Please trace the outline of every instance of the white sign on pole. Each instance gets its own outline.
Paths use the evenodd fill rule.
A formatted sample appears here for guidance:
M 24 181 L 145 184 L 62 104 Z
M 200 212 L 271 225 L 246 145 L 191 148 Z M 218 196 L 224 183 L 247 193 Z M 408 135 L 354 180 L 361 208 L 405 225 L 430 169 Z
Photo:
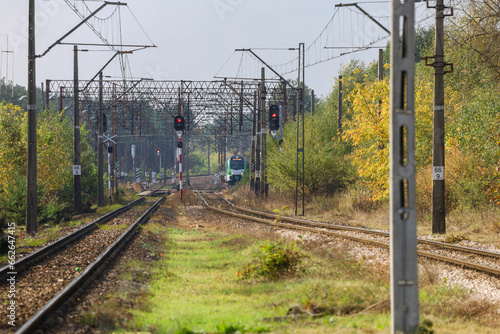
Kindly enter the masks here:
M 135 145 L 131 145 L 131 152 L 132 158 L 135 158 L 136 148 L 136 146 Z
M 433 166 L 432 173 L 433 180 L 444 180 L 444 166 Z
M 74 176 L 79 175 L 81 175 L 81 165 L 73 165 L 73 174 Z

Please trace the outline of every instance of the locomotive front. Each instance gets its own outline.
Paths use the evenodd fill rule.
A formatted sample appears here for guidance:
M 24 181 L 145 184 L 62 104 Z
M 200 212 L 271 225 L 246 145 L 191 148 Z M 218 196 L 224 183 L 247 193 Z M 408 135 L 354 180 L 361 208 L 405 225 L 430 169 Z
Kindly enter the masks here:
M 246 170 L 246 159 L 242 156 L 236 155 L 232 155 L 227 161 L 227 166 L 226 181 L 230 187 L 241 179 Z

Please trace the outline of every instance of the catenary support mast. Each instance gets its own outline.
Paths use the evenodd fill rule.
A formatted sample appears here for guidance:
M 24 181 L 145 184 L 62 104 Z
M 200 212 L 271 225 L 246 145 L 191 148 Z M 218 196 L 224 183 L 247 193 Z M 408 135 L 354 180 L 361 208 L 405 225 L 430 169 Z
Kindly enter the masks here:
M 390 116 L 390 221 L 391 287 L 391 333 L 416 333 L 419 323 L 418 282 L 416 220 L 415 149 L 415 108 L 414 87 L 415 57 L 414 0 L 408 0 L 403 3 L 399 0 L 392 0 L 391 67 Z
M 36 116 L 36 61 L 35 50 L 35 0 L 29 0 L 29 12 L 28 35 L 28 98 L 27 102 L 28 118 L 28 137 L 27 160 L 27 191 L 26 220 L 26 233 L 32 235 L 36 234 L 37 230 L 37 154 L 36 125 L 37 121 Z

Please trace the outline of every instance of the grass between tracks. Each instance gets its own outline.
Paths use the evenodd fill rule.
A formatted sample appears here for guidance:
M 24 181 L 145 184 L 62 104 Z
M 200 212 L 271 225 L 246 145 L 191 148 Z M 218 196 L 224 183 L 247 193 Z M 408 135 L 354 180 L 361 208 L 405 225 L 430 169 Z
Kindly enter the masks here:
M 257 280 L 245 281 L 237 278 L 237 274 L 248 262 L 258 240 L 242 235 L 200 230 L 168 229 L 170 253 L 159 263 L 163 269 L 150 286 L 150 296 L 141 303 L 142 308 L 133 312 L 134 316 L 130 329 L 160 333 L 218 333 L 286 331 L 290 330 L 306 332 L 314 328 L 338 330 L 348 333 L 354 328 L 373 328 L 377 330 L 389 328 L 389 318 L 387 313 L 362 312 L 370 307 L 375 310 L 388 308 L 384 296 L 388 296 L 388 286 L 384 283 L 372 283 L 362 277 L 372 275 L 354 263 L 349 263 L 342 256 L 324 259 L 315 256 L 306 258 L 304 265 L 305 270 L 300 275 L 276 280 Z
M 259 333 L 263 332 L 296 333 L 390 333 L 389 297 L 389 269 L 379 266 L 375 267 L 349 258 L 344 249 L 302 244 L 302 248 L 306 255 L 297 274 L 270 280 L 261 279 L 245 280 L 238 279 L 238 274 L 251 260 L 263 239 L 228 230 L 198 229 L 188 225 L 183 228 L 170 228 L 161 235 L 167 238 L 167 250 L 163 258 L 154 264 L 155 270 L 149 288 L 149 292 L 130 313 L 130 317 L 116 333 L 135 331 L 158 333 Z M 422 324 L 420 333 L 442 333 L 496 333 L 499 325 L 493 314 L 494 306 L 487 302 L 472 299 L 468 291 L 458 288 L 449 288 L 434 280 L 431 271 L 421 278 L 420 298 L 421 310 L 420 315 Z M 183 212 L 182 219 L 187 220 L 188 213 Z M 270 239 L 277 238 L 270 235 L 265 235 Z

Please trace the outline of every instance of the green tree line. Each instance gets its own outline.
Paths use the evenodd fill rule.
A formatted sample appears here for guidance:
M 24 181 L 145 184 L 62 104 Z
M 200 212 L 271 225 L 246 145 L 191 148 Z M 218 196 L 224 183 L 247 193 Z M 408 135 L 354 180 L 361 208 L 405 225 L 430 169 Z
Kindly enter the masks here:
M 457 3 L 461 10 L 446 26 L 445 62 L 454 63 L 454 72 L 445 76 L 446 106 L 445 138 L 446 142 L 446 199 L 448 208 L 471 208 L 500 202 L 500 139 L 499 134 L 500 96 L 497 92 L 500 78 L 498 57 L 493 55 L 500 40 L 500 12 L 483 2 L 461 1 Z M 376 62 L 368 64 L 358 60 L 352 60 L 338 72 L 343 78 L 343 132 L 337 130 L 338 104 L 338 82 L 332 88 L 331 93 L 317 102 L 315 115 L 306 114 L 305 127 L 305 190 L 307 194 L 322 194 L 342 191 L 346 189 L 367 191 L 372 202 L 387 203 L 389 183 L 389 66 L 389 45 L 384 51 L 384 80 L 378 81 Z M 425 66 L 424 56 L 433 56 L 434 34 L 433 28 L 416 28 L 417 57 L 415 81 L 416 119 L 417 197 L 420 211 L 427 211 L 431 209 L 432 177 L 433 90 L 434 68 Z M 296 137 L 296 123 L 290 122 L 285 125 L 283 143 L 280 150 L 272 141 L 268 141 L 268 174 L 270 186 L 282 193 L 292 195 L 295 187 Z

